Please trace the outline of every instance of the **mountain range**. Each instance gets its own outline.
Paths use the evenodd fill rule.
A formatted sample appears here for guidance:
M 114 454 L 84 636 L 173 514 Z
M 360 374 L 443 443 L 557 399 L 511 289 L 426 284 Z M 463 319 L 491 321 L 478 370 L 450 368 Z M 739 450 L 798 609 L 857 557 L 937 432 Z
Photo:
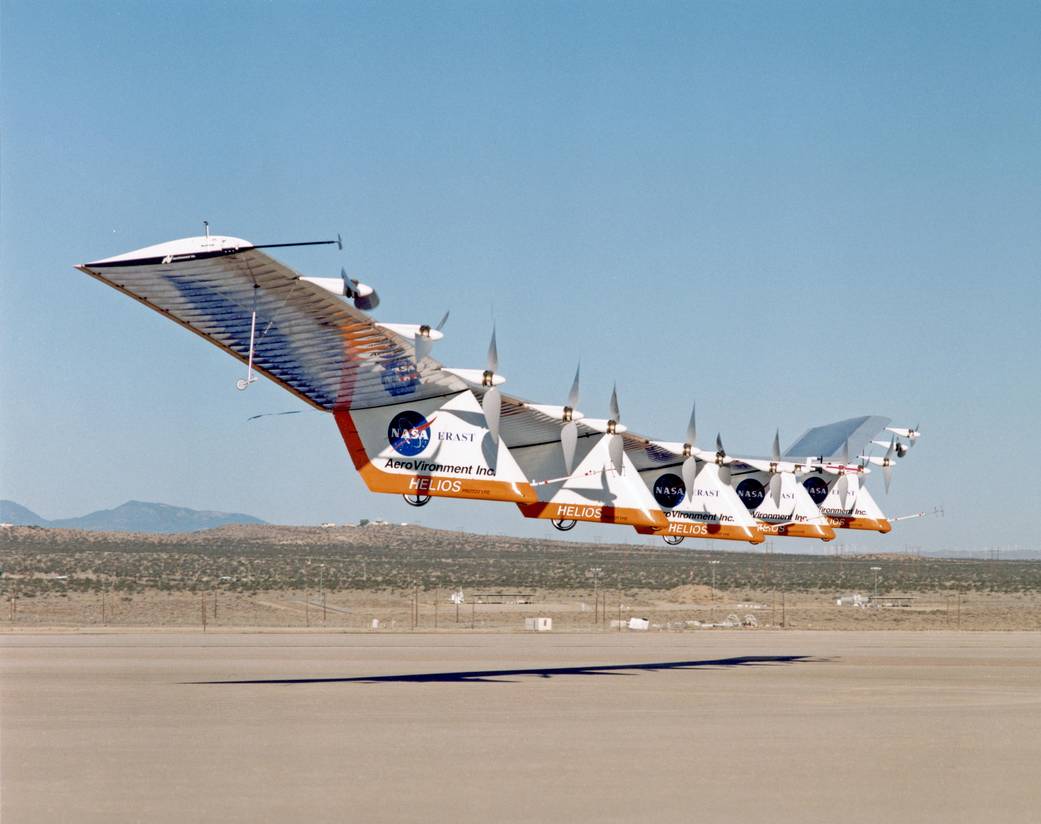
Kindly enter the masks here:
M 208 529 L 231 524 L 266 524 L 263 520 L 245 514 L 214 511 L 202 511 L 155 502 L 129 501 L 112 509 L 95 511 L 79 517 L 51 520 L 46 519 L 14 501 L 0 499 L 0 522 L 18 525 L 31 525 L 55 528 L 65 528 L 89 530 L 156 533 L 176 533 Z

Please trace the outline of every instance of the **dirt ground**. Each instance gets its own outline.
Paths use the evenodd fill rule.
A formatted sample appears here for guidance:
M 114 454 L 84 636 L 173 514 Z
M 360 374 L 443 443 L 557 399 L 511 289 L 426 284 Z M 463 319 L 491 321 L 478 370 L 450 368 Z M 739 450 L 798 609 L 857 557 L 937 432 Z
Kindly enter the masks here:
M 785 632 L 414 634 L 151 632 L 8 633 L 0 636 L 0 814 L 5 822 L 161 822 L 206 821 L 526 822 L 741 821 L 799 822 L 1036 822 L 1041 803 L 1041 633 L 794 631 Z
M 378 621 L 378 632 L 422 631 L 427 632 L 515 631 L 524 629 L 526 617 L 550 616 L 555 632 L 617 632 L 617 622 L 636 617 L 649 619 L 652 631 L 701 631 L 736 619 L 740 629 L 919 630 L 1041 630 L 1041 594 L 976 593 L 901 593 L 876 607 L 837 606 L 833 594 L 778 592 L 713 592 L 709 587 L 689 585 L 663 591 L 545 591 L 466 594 L 459 608 L 449 600 L 449 591 L 386 591 L 351 590 L 325 593 L 284 590 L 249 594 L 202 592 L 90 593 L 50 594 L 4 602 L 0 611 L 0 632 L 47 628 L 83 629 L 184 628 L 212 631 L 222 629 L 293 629 L 373 631 L 373 620 Z

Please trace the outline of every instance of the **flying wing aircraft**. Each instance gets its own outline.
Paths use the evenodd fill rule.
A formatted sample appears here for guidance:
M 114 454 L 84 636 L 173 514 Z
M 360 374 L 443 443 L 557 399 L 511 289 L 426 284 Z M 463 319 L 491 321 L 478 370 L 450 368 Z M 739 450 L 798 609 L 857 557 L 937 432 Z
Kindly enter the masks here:
M 401 494 L 410 505 L 423 506 L 436 496 L 516 503 L 524 516 L 549 519 L 557 529 L 568 530 L 578 521 L 620 524 L 678 543 L 685 536 L 762 542 L 764 522 L 781 533 L 826 539 L 831 528 L 819 518 L 834 494 L 849 525 L 871 516 L 846 507 L 851 493 L 846 467 L 833 463 L 835 433 L 844 433 L 844 446 L 860 452 L 888 421 L 869 418 L 852 431 L 838 424 L 809 430 L 785 455 L 802 454 L 814 478 L 829 479 L 823 511 L 806 505 L 814 490 L 783 479 L 771 506 L 750 508 L 742 497 L 742 482 L 764 478 L 771 489 L 778 466 L 764 468 L 753 459 L 730 459 L 721 448 L 709 453 L 687 444 L 670 444 L 631 432 L 622 424 L 617 393 L 612 394 L 609 419 L 588 418 L 578 410 L 579 373 L 564 406 L 536 404 L 503 392 L 494 330 L 484 369 L 446 367 L 431 355 L 448 315 L 438 325 L 377 322 L 367 312 L 380 305 L 376 290 L 341 271 L 339 278 L 305 277 L 268 255 L 265 249 L 341 243 L 337 241 L 256 245 L 240 238 L 212 235 L 167 242 L 75 267 L 120 291 L 222 349 L 245 365 L 245 376 L 235 385 L 245 391 L 261 374 L 335 420 L 353 463 L 370 491 Z M 851 494 L 864 508 L 871 497 L 859 483 Z M 918 429 L 892 431 L 913 444 Z M 884 459 L 864 458 L 855 476 L 867 473 L 867 462 Z M 735 480 L 734 471 L 755 477 Z

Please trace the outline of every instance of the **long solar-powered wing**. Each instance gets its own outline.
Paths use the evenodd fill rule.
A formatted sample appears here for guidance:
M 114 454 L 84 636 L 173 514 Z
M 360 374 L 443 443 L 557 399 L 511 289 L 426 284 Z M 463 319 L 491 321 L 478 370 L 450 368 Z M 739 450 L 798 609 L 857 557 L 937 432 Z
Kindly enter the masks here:
M 323 279 L 307 279 L 242 238 L 206 236 L 177 240 L 77 266 L 79 270 L 115 288 L 216 345 L 320 410 L 355 409 L 389 405 L 405 395 L 412 400 L 446 396 L 466 388 L 460 380 L 440 370 L 440 365 L 428 358 L 416 365 L 411 341 L 373 322 L 369 316 L 318 283 Z
M 890 470 L 890 454 L 904 455 L 918 436 L 917 430 L 896 429 L 886 457 L 862 457 L 860 465 L 809 466 L 859 454 L 890 421 L 880 417 L 856 418 L 810 429 L 785 453 L 796 463 L 781 461 L 777 444 L 769 461 L 729 457 L 718 440 L 715 451 L 696 449 L 692 414 L 686 444 L 664 442 L 635 433 L 622 425 L 616 392 L 611 395 L 608 419 L 588 418 L 578 411 L 578 373 L 564 406 L 536 404 L 502 392 L 494 332 L 485 369 L 445 368 L 430 355 L 447 315 L 436 327 L 405 323 L 378 323 L 365 311 L 378 305 L 374 290 L 350 279 L 305 277 L 264 253 L 267 248 L 239 238 L 207 235 L 155 245 L 76 267 L 200 336 L 248 366 L 240 390 L 252 383 L 254 369 L 317 409 L 332 413 L 354 465 L 371 491 L 402 494 L 417 507 L 436 496 L 515 502 L 527 517 L 546 518 L 565 531 L 580 520 L 629 525 L 675 542 L 685 535 L 762 541 L 759 513 L 767 486 L 774 501 L 770 524 L 785 534 L 828 539 L 830 532 L 817 528 L 802 534 L 791 481 L 806 466 L 814 471 L 813 488 L 804 487 L 817 505 L 834 490 L 843 514 L 860 517 L 854 506 L 867 461 Z M 911 443 L 901 448 L 895 437 L 907 437 Z

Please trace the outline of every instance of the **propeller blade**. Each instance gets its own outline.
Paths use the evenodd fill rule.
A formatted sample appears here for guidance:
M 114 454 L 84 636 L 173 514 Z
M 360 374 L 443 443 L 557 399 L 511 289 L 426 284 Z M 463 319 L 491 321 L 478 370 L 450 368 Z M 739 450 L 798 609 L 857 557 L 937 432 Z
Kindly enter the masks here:
M 487 370 L 493 374 L 497 373 L 498 361 L 496 338 L 496 331 L 494 325 L 489 346 L 487 357 Z
M 620 422 L 620 410 L 618 402 L 616 384 L 613 388 L 610 403 L 610 415 L 611 419 L 617 422 Z
M 482 400 L 482 409 L 486 419 L 489 431 L 494 443 L 498 446 L 499 440 L 499 428 L 501 409 L 501 394 L 497 388 L 493 387 L 487 390 Z
M 849 463 L 849 447 L 848 440 L 846 440 L 843 445 L 842 450 L 840 454 L 840 463 L 844 466 Z
M 692 404 L 692 409 L 686 432 L 686 443 L 690 444 L 693 448 L 696 442 L 696 404 Z
M 775 437 L 773 441 L 772 456 L 774 462 L 780 462 L 781 455 L 779 437 L 779 429 L 775 431 Z
M 849 489 L 849 476 L 845 475 L 841 475 L 838 480 L 836 486 L 840 501 L 841 509 L 847 510 L 846 502 Z
M 580 362 L 576 369 L 576 371 L 572 386 L 568 395 L 567 406 L 573 410 L 577 408 L 579 401 L 580 373 Z
M 437 331 L 441 331 L 443 329 L 447 322 L 450 314 L 450 310 L 447 310 L 435 328 Z
M 690 456 L 684 462 L 682 466 L 682 476 L 686 492 L 687 500 L 691 500 L 693 493 L 693 488 L 696 480 L 698 469 L 696 460 L 694 456 Z
M 608 436 L 612 439 L 608 443 L 608 448 L 611 461 L 617 473 L 621 474 L 623 470 L 624 442 L 622 436 L 617 434 Z
M 731 480 L 731 467 L 727 464 L 718 467 L 718 476 L 722 483 L 730 486 Z
M 769 493 L 773 502 L 775 507 L 779 507 L 780 505 L 782 481 L 782 474 L 772 474 L 769 481 Z
M 896 439 L 895 434 L 891 439 L 889 446 L 884 456 L 884 460 L 888 461 L 891 459 L 896 447 Z
M 568 475 L 572 475 L 575 455 L 577 446 L 578 430 L 576 422 L 572 421 L 565 424 L 561 432 L 561 444 L 563 453 L 565 468 Z
M 890 489 L 893 472 L 893 466 L 890 464 L 886 464 L 883 468 L 884 484 L 886 493 L 888 494 Z
M 430 355 L 432 349 L 433 341 L 429 336 L 423 335 L 417 335 L 414 340 L 415 350 L 415 360 L 417 367 L 424 359 Z

